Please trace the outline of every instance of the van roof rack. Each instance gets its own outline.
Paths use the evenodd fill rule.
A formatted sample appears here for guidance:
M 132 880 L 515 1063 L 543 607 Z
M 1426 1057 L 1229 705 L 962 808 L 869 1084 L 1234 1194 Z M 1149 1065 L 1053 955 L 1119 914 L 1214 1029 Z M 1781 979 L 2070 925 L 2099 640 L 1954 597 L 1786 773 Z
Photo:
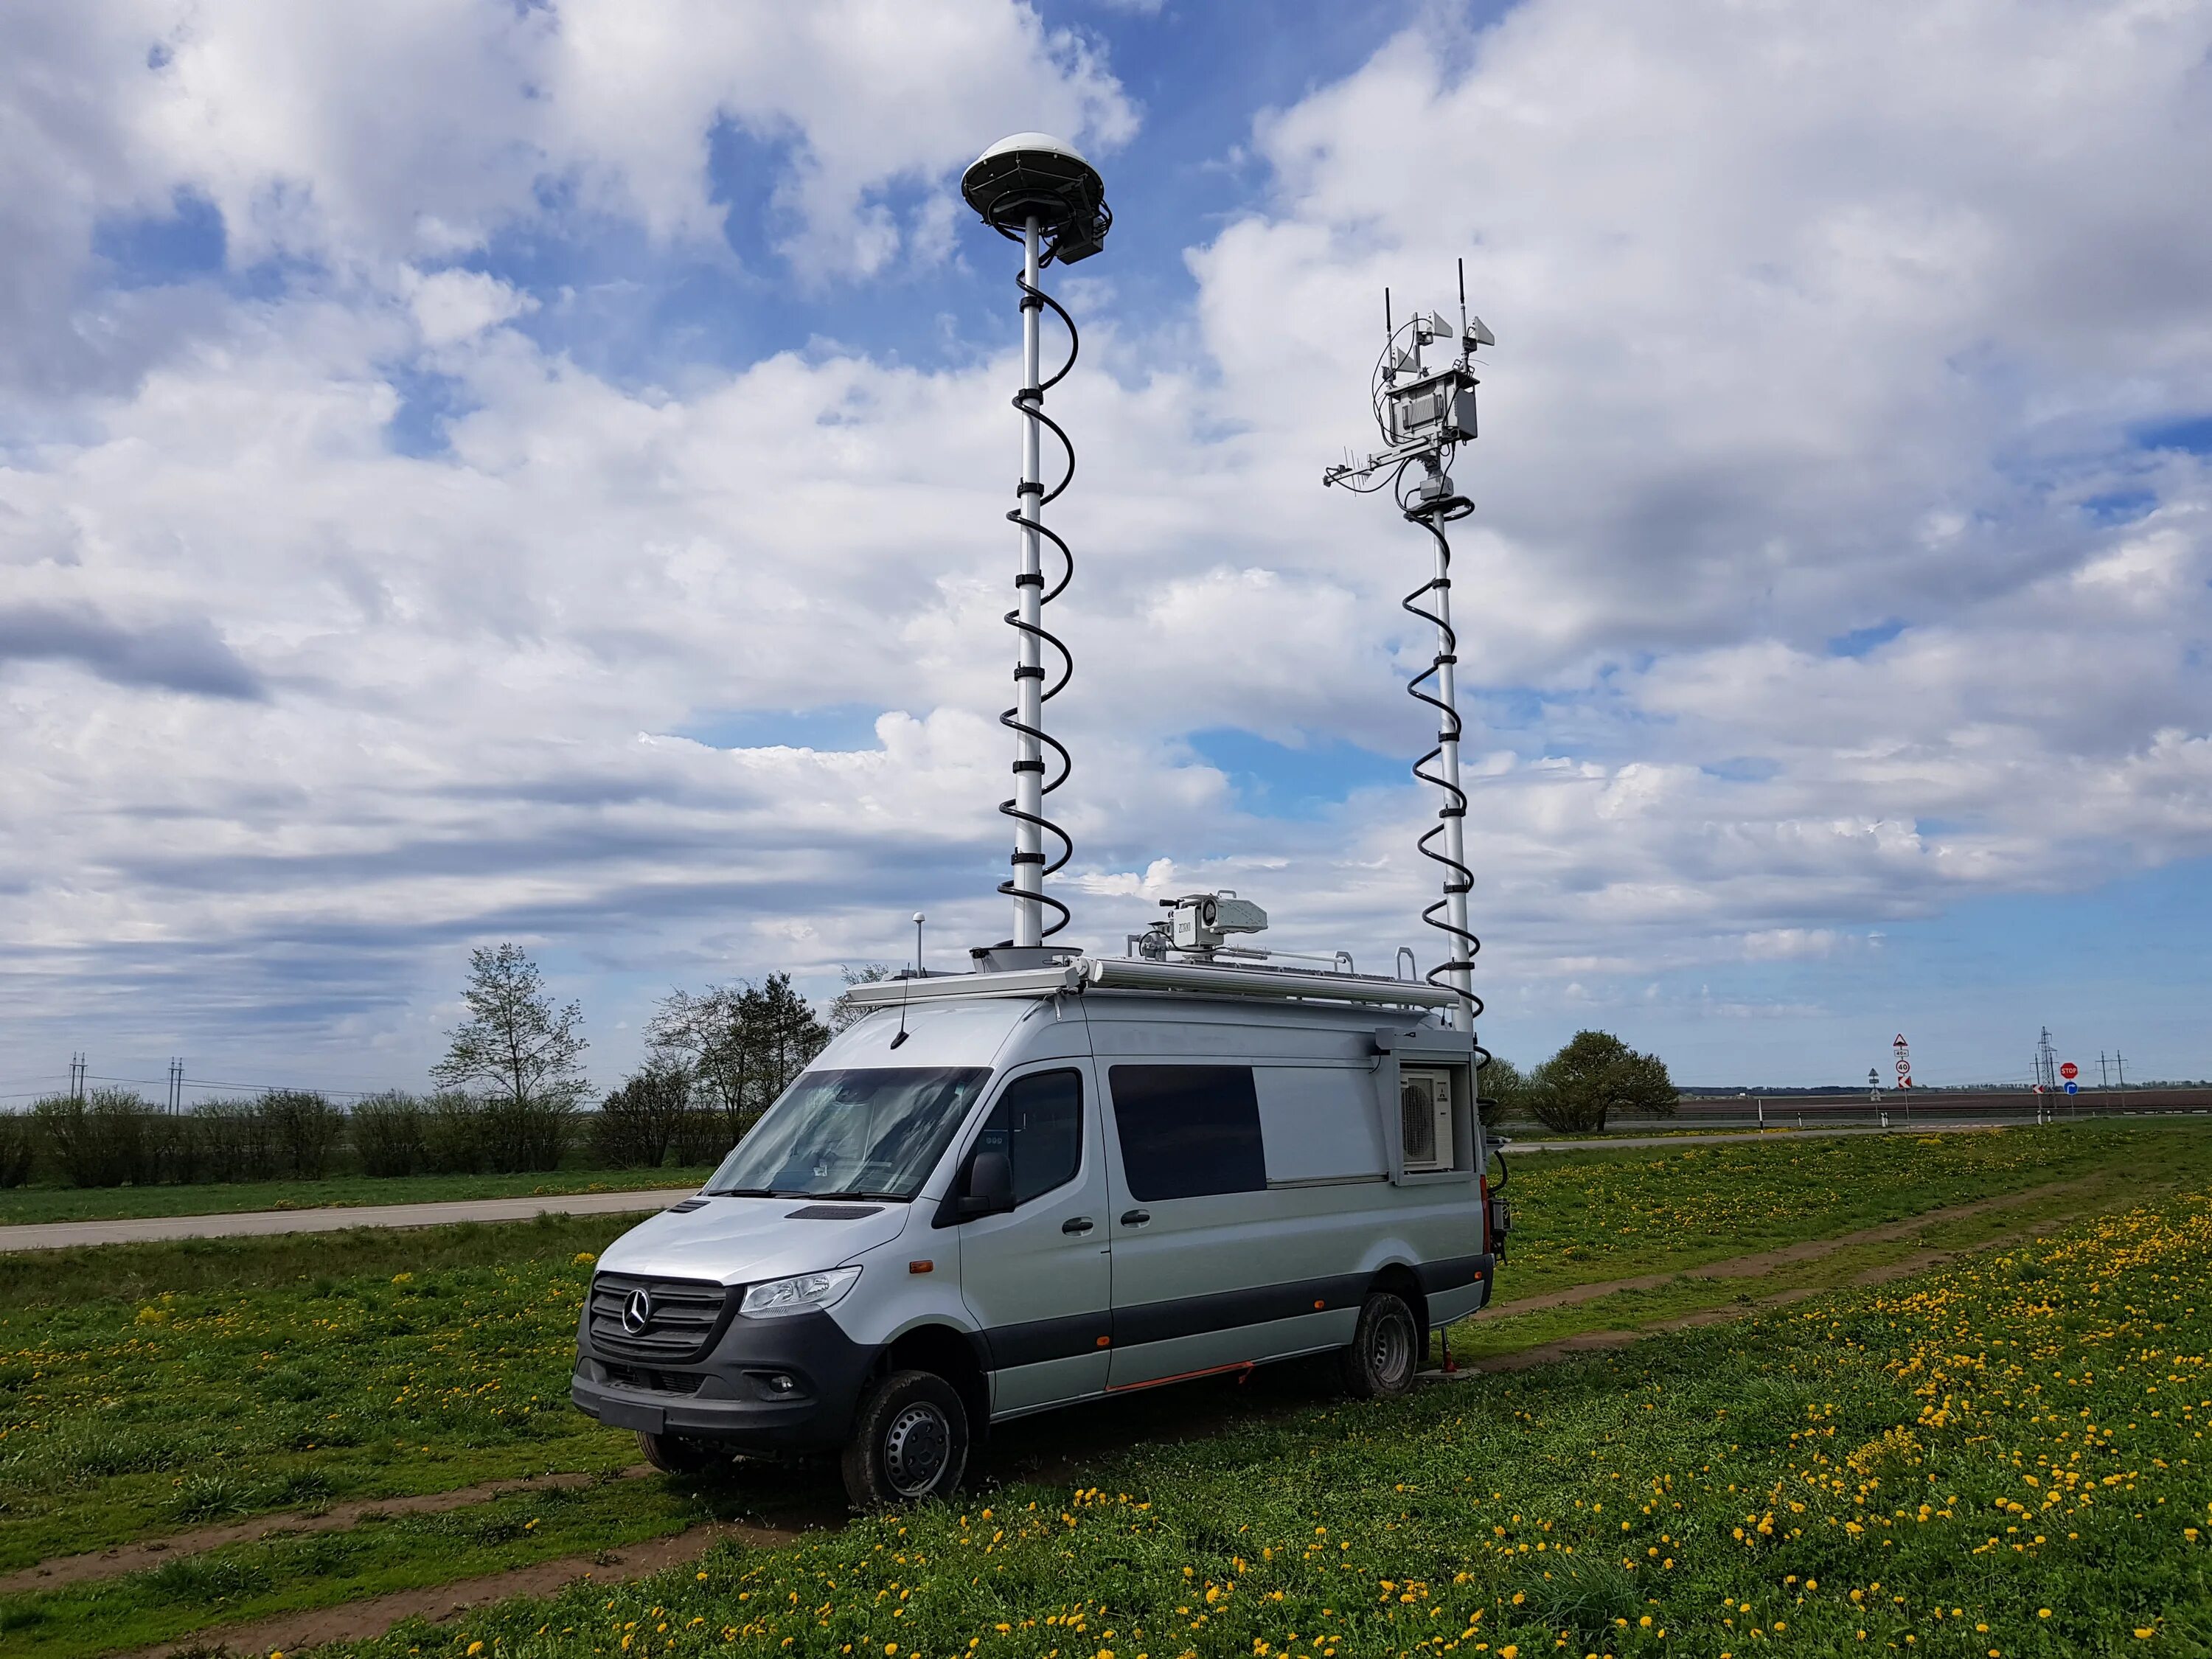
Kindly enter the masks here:
M 851 988 L 842 994 L 848 1006 L 871 1009 L 948 1000 L 1040 998 L 1091 989 L 1238 996 L 1443 1009 L 1458 1006 L 1458 992 L 1421 981 L 1290 967 L 1155 961 L 1075 955 L 1066 960 L 1030 968 L 876 981 Z

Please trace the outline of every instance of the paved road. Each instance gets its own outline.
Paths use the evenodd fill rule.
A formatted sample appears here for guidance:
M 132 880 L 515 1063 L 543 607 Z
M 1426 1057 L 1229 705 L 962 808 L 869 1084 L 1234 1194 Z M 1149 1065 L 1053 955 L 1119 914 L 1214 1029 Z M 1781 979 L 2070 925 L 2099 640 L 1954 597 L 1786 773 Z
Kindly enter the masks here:
M 1896 1123 L 1887 1129 L 1870 1126 L 1797 1128 L 1784 1127 L 1732 1132 L 1700 1132 L 1632 1137 L 1599 1137 L 1563 1141 L 1542 1141 L 1513 1139 L 1508 1149 L 1510 1152 L 1589 1151 L 1626 1147 L 1670 1146 L 1688 1144 L 1802 1138 L 1913 1133 L 1917 1135 L 1975 1131 L 2022 1125 L 2020 1119 L 1932 1123 Z
M 357 1227 L 410 1228 L 468 1222 L 528 1221 L 541 1212 L 578 1214 L 633 1212 L 664 1208 L 696 1192 L 688 1188 L 445 1201 L 390 1206 L 354 1206 L 0 1225 L 0 1251 L 19 1251 L 184 1238 L 330 1231 Z
M 450 1201 L 406 1205 L 240 1212 L 195 1216 L 0 1225 L 0 1252 L 205 1237 L 262 1235 L 331 1231 L 365 1226 L 405 1228 L 460 1223 L 527 1220 L 544 1212 L 578 1214 L 637 1212 L 665 1208 L 696 1189 L 684 1188 Z M 1701 1143 L 1890 1133 L 1942 1133 L 2006 1127 L 1994 1121 L 1893 1126 L 1889 1131 L 1870 1127 L 1752 1130 L 1550 1141 L 1513 1140 L 1512 1153 L 1676 1146 Z

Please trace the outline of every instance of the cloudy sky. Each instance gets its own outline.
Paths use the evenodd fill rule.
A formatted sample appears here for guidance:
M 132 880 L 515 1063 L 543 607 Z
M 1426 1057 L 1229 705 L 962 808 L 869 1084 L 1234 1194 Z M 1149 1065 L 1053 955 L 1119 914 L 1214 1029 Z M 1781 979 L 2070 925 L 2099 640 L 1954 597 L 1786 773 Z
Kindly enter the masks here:
M 81 1048 L 97 1075 L 313 1082 L 340 1090 L 421 1082 L 474 943 L 520 940 L 584 1006 L 602 1081 L 629 1065 L 656 994 L 784 968 L 826 996 L 842 963 L 900 959 L 922 908 L 935 967 L 1002 934 L 1009 682 L 1016 319 L 1010 251 L 957 204 L 961 167 L 1003 132 L 1054 131 L 1099 163 L 1118 219 L 1107 252 L 1055 282 L 1085 331 L 1082 364 L 1050 406 L 1077 437 L 1082 471 L 1054 515 L 1080 562 L 1056 615 L 1079 665 L 1054 723 L 1073 750 L 1070 937 L 1115 950 L 1165 893 L 1228 885 L 1268 907 L 1282 947 L 1437 956 L 1415 918 L 1431 880 L 1410 849 L 1430 803 L 1404 776 L 1426 726 L 1402 690 L 1427 647 L 1397 607 L 1428 554 L 1383 502 L 1321 489 L 1321 467 L 1364 441 L 1382 303 L 1449 305 L 1455 258 L 1497 338 L 1457 546 L 1486 1040 L 1525 1060 L 1589 1024 L 1658 1050 L 1692 1083 L 1848 1081 L 1907 1031 L 1925 1081 L 2021 1078 L 2039 1024 L 2078 1060 L 2124 1049 L 2131 1076 L 2212 1073 L 2212 5 L 2176 0 L 1863 4 L 1528 0 L 1518 5 L 935 0 L 410 0 L 337 8 L 266 0 L 27 0 L 0 14 L 0 1095 L 52 1087 Z

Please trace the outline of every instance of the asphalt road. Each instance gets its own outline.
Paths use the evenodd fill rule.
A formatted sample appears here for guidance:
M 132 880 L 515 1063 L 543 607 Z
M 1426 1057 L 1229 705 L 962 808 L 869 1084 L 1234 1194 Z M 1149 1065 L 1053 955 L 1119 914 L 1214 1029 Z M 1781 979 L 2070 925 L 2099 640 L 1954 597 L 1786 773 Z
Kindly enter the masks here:
M 22 1251 L 195 1237 L 267 1235 L 337 1231 L 358 1227 L 411 1228 L 460 1223 L 526 1221 L 543 1212 L 574 1214 L 618 1213 L 661 1209 L 694 1194 L 694 1188 L 456 1200 L 388 1206 L 354 1206 L 0 1225 L 0 1251 Z
M 665 1208 L 695 1192 L 684 1188 L 475 1200 L 404 1205 L 253 1212 L 204 1215 L 0 1225 L 0 1251 L 21 1251 L 207 1237 L 253 1236 L 333 1231 L 365 1226 L 397 1228 L 528 1220 L 543 1212 L 580 1214 L 640 1212 Z M 1515 1139 L 1508 1150 L 1513 1153 L 1672 1146 L 1703 1143 L 1907 1133 L 1901 1122 L 1887 1130 L 1868 1127 L 1754 1130 L 1545 1141 Z M 1911 1133 L 1944 1133 L 2002 1127 L 1996 1122 L 1948 1122 L 1908 1126 Z
M 1626 1147 L 1672 1146 L 1687 1144 L 1774 1139 L 1787 1136 L 1799 1139 L 1905 1133 L 1923 1134 L 1978 1131 L 2006 1127 L 2021 1127 L 2021 1119 L 1998 1121 L 1894 1123 L 1888 1128 L 1868 1126 L 1796 1128 L 1779 1124 L 1771 1128 L 1725 1132 L 1697 1132 L 1645 1136 L 1599 1136 L 1551 1142 L 1512 1138 L 1507 1150 L 1510 1152 L 1589 1151 Z

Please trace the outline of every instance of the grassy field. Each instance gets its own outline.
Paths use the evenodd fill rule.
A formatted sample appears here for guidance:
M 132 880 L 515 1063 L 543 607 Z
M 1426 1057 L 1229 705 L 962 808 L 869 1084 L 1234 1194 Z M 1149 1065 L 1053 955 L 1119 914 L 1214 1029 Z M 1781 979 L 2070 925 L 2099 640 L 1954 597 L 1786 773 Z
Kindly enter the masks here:
M 2204 1651 L 2212 1637 L 2206 1534 L 2212 1532 L 2212 1481 L 2200 1425 L 2212 1408 L 2212 1310 L 2198 1294 L 2212 1268 L 2212 1206 L 2192 1194 L 1890 1289 L 1840 1293 L 1729 1328 L 1658 1339 L 1621 1354 L 1507 1378 L 1431 1388 L 1389 1407 L 1318 1407 L 1199 1443 L 1133 1452 L 1076 1490 L 1011 1488 L 780 1551 L 717 1550 L 700 1568 L 465 1614 L 448 1628 L 410 1625 L 354 1650 L 368 1656 L 730 1652 L 811 1655 L 1221 1655 L 1613 1654 L 1905 1651 L 1969 1656 Z
M 653 1170 L 576 1170 L 507 1175 L 428 1175 L 388 1178 L 340 1176 L 314 1181 L 295 1180 L 105 1188 L 29 1188 L 0 1190 L 0 1226 L 25 1224 L 310 1208 L 404 1204 L 447 1200 L 696 1187 L 712 1172 L 712 1165 Z
M 1296 1376 L 1230 1390 L 1178 1389 L 1006 1432 L 998 1479 L 1060 1454 L 1103 1498 L 1012 1485 L 953 1510 L 866 1525 L 794 1551 L 718 1556 L 708 1571 L 538 1617 L 518 1608 L 468 1624 L 502 1653 L 723 1645 L 770 1652 L 962 1650 L 1152 1654 L 1306 1651 L 1317 1636 L 1353 1655 L 1428 1644 L 1621 1653 L 1668 1644 L 1718 1652 L 1760 1621 L 1761 1644 L 1829 1626 L 1766 1603 L 1786 1589 L 1817 1613 L 1835 1565 L 1785 1566 L 1796 1587 L 1741 1576 L 1782 1547 L 1759 1530 L 1790 1433 L 1833 1462 L 1903 1425 L 1932 1460 L 1911 1479 L 1953 1532 L 1975 1514 L 1969 1486 L 2036 1455 L 2014 1415 L 2033 1378 L 1927 1431 L 1894 1403 L 1929 1380 L 1937 1326 L 1900 1317 L 1905 1291 L 1851 1288 L 1861 1274 L 2132 1201 L 2158 1182 L 2162 1211 L 1950 1273 L 1945 1370 L 2015 1359 L 2092 1377 L 2072 1408 L 2119 1432 L 2111 1388 L 2136 1388 L 2140 1325 L 2168 1352 L 2203 1352 L 2190 1282 L 2212 1244 L 2195 1194 L 2212 1189 L 2212 1139 L 2182 1128 L 2101 1127 L 1577 1154 L 1525 1164 L 1512 1187 L 1521 1225 L 1501 1294 L 1510 1299 L 1681 1270 L 1993 1197 L 2027 1200 L 1733 1279 L 1687 1278 L 1461 1328 L 1454 1350 L 1464 1360 L 1789 1294 L 1816 1298 L 1724 1329 L 1668 1335 L 1605 1359 L 1454 1384 L 1382 1410 L 1322 1405 Z M 565 1399 L 574 1320 L 593 1254 L 629 1222 L 599 1216 L 507 1225 L 117 1247 L 0 1260 L 0 1573 L 69 1552 L 562 1470 L 608 1475 L 636 1461 L 634 1443 L 574 1413 Z M 835 1475 L 805 1468 L 678 1485 L 655 1476 L 485 1498 L 435 1515 L 392 1514 L 326 1532 L 247 1539 L 100 1581 L 0 1594 L 0 1646 L 53 1658 L 123 1650 L 258 1615 L 582 1554 L 720 1518 L 820 1515 Z M 1952 1561 L 1986 1607 L 1975 1620 L 1930 1612 L 1926 1549 L 1916 1543 L 1912 1632 L 1916 1651 L 2061 1650 L 2056 1622 L 1972 1648 L 1952 1638 L 1992 1617 L 1987 1562 Z M 1887 1548 L 1908 1543 L 1829 1493 L 1789 1545 Z M 1212 1410 L 1234 1421 L 1255 1403 L 1276 1414 L 1192 1445 L 1143 1443 Z M 2181 1503 L 2194 1473 L 2159 1441 L 2171 1468 L 2130 1459 L 2147 1496 Z M 1630 1625 L 1533 1641 L 1529 1608 L 1572 1630 L 1589 1596 Z M 1629 1566 L 1592 1553 L 1615 1516 L 1631 1522 Z M 1905 1465 L 1853 1475 L 1856 1497 L 1895 1491 Z M 442 1652 L 459 1626 L 375 1650 Z M 1718 1543 L 1740 1525 L 1760 1540 L 1740 1558 Z M 2134 1585 L 2180 1608 L 2181 1591 L 2160 1577 Z

